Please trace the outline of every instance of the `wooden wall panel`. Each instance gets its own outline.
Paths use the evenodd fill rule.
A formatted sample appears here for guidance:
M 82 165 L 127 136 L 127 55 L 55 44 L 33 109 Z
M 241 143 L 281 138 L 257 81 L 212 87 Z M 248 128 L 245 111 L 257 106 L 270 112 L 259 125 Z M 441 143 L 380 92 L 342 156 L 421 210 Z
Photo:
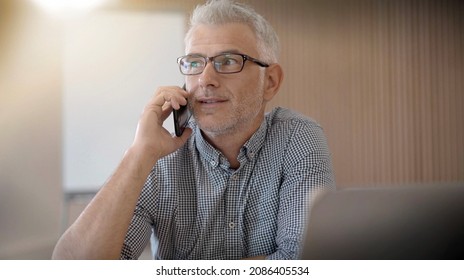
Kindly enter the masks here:
M 281 63 L 284 68 L 286 76 L 281 92 L 270 105 L 290 107 L 316 119 L 324 126 L 333 156 L 338 186 L 435 182 L 464 181 L 464 20 L 464 1 L 455 0 L 249 0 L 244 2 L 251 4 L 273 24 L 280 37 L 282 45 Z M 204 1 L 190 0 L 133 0 L 121 1 L 120 5 L 144 9 L 184 9 L 188 12 L 195 5 Z
M 463 104 L 464 54 L 463 42 L 464 26 L 464 5 L 462 1 L 427 1 L 422 0 L 388 1 L 361 0 L 357 1 L 286 1 L 284 6 L 280 1 L 264 6 L 261 1 L 248 1 L 262 4 L 258 9 L 265 12 L 277 27 L 283 46 L 282 60 L 287 76 L 282 92 L 272 104 L 291 107 L 313 117 L 323 125 L 327 134 L 333 155 L 338 184 L 342 187 L 356 185 L 419 183 L 442 181 L 464 181 L 464 131 Z

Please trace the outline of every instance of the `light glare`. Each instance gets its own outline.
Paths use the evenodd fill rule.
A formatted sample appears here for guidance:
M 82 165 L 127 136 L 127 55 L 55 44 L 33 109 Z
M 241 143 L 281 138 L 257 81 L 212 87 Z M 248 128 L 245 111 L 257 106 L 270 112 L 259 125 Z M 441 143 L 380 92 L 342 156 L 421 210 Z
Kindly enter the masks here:
M 96 8 L 106 2 L 106 0 L 32 0 L 35 4 L 42 8 L 48 13 L 55 15 L 61 16 L 71 14 L 86 12 Z

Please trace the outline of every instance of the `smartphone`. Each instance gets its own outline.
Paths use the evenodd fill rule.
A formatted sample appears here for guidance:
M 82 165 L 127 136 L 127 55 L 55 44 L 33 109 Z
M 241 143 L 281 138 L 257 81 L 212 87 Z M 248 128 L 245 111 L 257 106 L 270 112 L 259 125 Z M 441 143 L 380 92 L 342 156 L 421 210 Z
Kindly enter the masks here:
M 183 105 L 177 110 L 173 110 L 174 127 L 175 131 L 175 136 L 180 137 L 185 129 L 191 116 L 191 111 L 189 110 L 187 105 Z M 186 90 L 186 87 L 184 83 L 183 89 Z

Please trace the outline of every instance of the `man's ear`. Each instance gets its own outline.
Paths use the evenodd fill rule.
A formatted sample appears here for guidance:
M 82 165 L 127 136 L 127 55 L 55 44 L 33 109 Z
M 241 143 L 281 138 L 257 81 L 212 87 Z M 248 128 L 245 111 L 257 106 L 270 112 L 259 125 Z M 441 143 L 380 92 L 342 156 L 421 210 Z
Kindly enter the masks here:
M 276 64 L 271 64 L 266 70 L 264 94 L 264 100 L 267 102 L 271 100 L 275 95 L 278 92 L 283 80 L 284 76 L 282 67 L 279 64 L 275 63 Z

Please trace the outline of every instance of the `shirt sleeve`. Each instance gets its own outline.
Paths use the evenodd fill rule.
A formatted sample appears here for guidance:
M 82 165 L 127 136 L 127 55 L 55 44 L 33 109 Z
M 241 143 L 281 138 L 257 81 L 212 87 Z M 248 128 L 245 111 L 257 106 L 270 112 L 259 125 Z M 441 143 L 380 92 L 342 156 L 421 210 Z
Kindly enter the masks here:
M 154 193 L 156 182 L 155 178 L 151 173 L 146 182 L 138 201 L 129 227 L 124 241 L 120 257 L 120 259 L 130 260 L 134 259 L 138 259 L 148 244 L 152 233 L 153 224 L 154 206 L 152 204 L 154 200 Z
M 276 239 L 277 248 L 276 252 L 268 256 L 267 259 L 298 259 L 300 251 L 311 204 L 317 194 L 325 191 L 335 189 L 335 182 L 332 169 L 331 158 L 326 140 L 321 127 L 314 123 L 307 123 L 297 122 L 289 141 L 286 158 L 284 165 L 284 175 L 279 196 L 280 198 L 278 216 L 278 225 Z

